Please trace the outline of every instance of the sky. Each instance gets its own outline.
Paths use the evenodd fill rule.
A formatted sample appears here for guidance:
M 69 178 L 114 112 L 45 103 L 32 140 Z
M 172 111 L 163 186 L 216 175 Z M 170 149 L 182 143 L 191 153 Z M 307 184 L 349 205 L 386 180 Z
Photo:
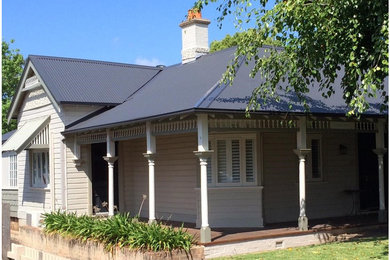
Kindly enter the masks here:
M 195 0 L 146 1 L 134 0 L 118 0 L 114 1 L 92 0 L 2 0 L 2 39 L 8 42 L 12 39 L 16 41 L 10 48 L 17 48 L 26 59 L 29 54 L 89 59 L 147 65 L 171 65 L 181 62 L 181 29 L 178 25 L 184 20 L 188 10 L 193 6 Z M 214 40 L 223 39 L 226 34 L 234 34 L 237 30 L 234 26 L 234 17 L 229 17 L 223 24 L 222 29 L 218 28 L 217 18 L 219 13 L 216 9 L 217 5 L 213 4 L 205 7 L 202 13 L 203 18 L 211 20 L 209 27 L 209 43 Z

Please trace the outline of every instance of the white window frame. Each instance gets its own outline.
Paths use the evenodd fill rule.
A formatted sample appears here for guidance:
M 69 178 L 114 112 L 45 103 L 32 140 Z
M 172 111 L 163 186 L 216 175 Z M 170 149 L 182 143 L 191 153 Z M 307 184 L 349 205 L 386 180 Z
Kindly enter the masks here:
M 323 168 L 323 149 L 322 136 L 319 134 L 308 134 L 307 139 L 307 144 L 308 148 L 312 149 L 312 140 L 319 140 L 319 167 L 320 177 L 313 177 L 312 166 L 312 162 L 313 154 L 311 150 L 310 154 L 306 157 L 306 178 L 308 182 L 319 182 L 323 181 L 324 177 Z
M 8 151 L 2 153 L 2 189 L 13 190 L 17 189 L 17 153 L 15 152 Z
M 31 159 L 30 161 L 31 185 L 29 185 L 33 188 L 48 188 L 50 184 L 50 164 L 49 149 L 31 149 L 30 152 Z M 41 155 L 43 153 L 47 154 L 45 155 L 46 159 L 45 164 L 42 163 L 42 159 L 39 160 L 39 159 L 34 162 L 35 158 L 35 154 Z M 38 169 L 40 169 L 41 171 L 40 178 L 36 184 L 34 181 L 35 177 L 34 174 L 36 170 L 38 175 Z M 44 178 L 46 178 L 46 183 L 44 183 Z M 40 168 L 38 167 L 38 164 L 40 164 Z M 44 167 L 46 171 L 43 171 Z
M 211 157 L 211 184 L 209 181 L 208 186 L 211 187 L 225 187 L 248 186 L 256 186 L 258 181 L 257 152 L 257 139 L 256 134 L 247 134 L 232 134 L 210 135 L 209 140 L 211 146 L 210 150 L 214 150 Z M 230 145 L 228 141 L 226 146 L 227 152 L 227 158 L 231 157 L 232 152 L 231 147 L 231 140 L 239 140 L 240 150 L 240 182 L 232 182 L 220 183 L 218 182 L 217 163 L 217 158 L 218 154 L 217 147 L 217 142 L 218 140 L 230 141 Z M 245 141 L 249 139 L 253 140 L 253 166 L 254 182 L 246 182 L 246 164 Z M 231 163 L 227 165 L 228 174 L 228 178 L 232 179 L 232 167 Z
M 8 183 L 8 187 L 13 188 L 17 188 L 17 154 L 15 153 L 16 154 L 11 154 L 9 157 L 9 168 Z

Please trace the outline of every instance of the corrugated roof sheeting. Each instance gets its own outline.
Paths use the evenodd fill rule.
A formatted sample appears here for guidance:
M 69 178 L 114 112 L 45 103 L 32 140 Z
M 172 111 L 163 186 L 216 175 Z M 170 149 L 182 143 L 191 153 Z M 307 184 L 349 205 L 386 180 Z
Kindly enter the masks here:
M 192 108 L 204 97 L 211 87 L 215 85 L 221 78 L 226 69 L 227 65 L 234 57 L 234 49 L 228 49 L 223 51 L 198 58 L 196 61 L 165 68 L 163 71 L 138 92 L 124 103 L 104 113 L 68 129 L 71 130 L 85 128 L 128 121 L 157 115 L 170 113 L 187 109 Z
M 252 93 L 262 80 L 259 76 L 254 79 L 248 77 L 253 64 L 248 66 L 243 63 L 239 69 L 232 85 L 225 86 L 219 82 L 228 65 L 234 57 L 235 48 L 225 50 L 200 57 L 196 61 L 166 68 L 127 101 L 106 112 L 70 128 L 66 131 L 75 131 L 83 129 L 90 129 L 108 125 L 117 124 L 194 109 L 244 111 Z M 306 94 L 311 113 L 324 114 L 336 114 L 345 115 L 348 109 L 342 96 L 342 91 L 340 87 L 341 75 L 335 83 L 336 93 L 327 99 L 323 98 L 318 90 L 318 84 L 309 87 L 313 90 Z M 298 97 L 292 92 L 287 94 L 280 92 L 281 102 L 271 101 L 261 107 L 260 112 L 305 112 L 303 105 L 298 102 Z M 366 114 L 386 114 L 378 109 L 382 102 L 381 98 L 370 99 L 372 106 Z M 289 109 L 289 104 L 292 104 L 292 109 Z
M 126 98 L 132 94 L 157 74 L 162 69 L 151 67 L 125 64 L 77 59 L 40 56 L 29 56 L 30 59 L 37 71 L 57 102 L 82 103 L 121 104 Z
M 202 108 L 219 109 L 230 110 L 228 109 L 239 110 L 245 110 L 253 91 L 263 80 L 258 76 L 254 79 L 249 77 L 250 72 L 254 65 L 253 62 L 248 65 L 242 64 L 231 86 L 227 86 L 215 96 L 211 95 L 212 99 L 202 103 Z M 319 83 L 315 83 L 309 87 L 310 91 L 304 95 L 307 102 L 311 113 L 326 114 L 346 114 L 349 110 L 343 98 L 342 88 L 340 88 L 343 71 L 341 71 L 334 84 L 335 93 L 329 98 L 324 98 L 319 90 Z M 261 106 L 260 111 L 269 112 L 297 112 L 301 113 L 305 111 L 304 107 L 299 101 L 297 96 L 294 92 L 286 93 L 277 89 L 277 91 L 280 96 L 280 101 L 270 100 L 265 104 Z M 364 114 L 381 114 L 380 105 L 384 101 L 379 97 L 375 98 L 367 98 L 371 106 Z M 287 83 L 281 83 L 280 85 L 285 87 Z M 388 86 L 388 79 L 386 79 L 385 86 Z M 290 103 L 292 106 L 291 110 L 289 107 Z M 262 102 L 260 99 L 259 101 L 260 105 Z

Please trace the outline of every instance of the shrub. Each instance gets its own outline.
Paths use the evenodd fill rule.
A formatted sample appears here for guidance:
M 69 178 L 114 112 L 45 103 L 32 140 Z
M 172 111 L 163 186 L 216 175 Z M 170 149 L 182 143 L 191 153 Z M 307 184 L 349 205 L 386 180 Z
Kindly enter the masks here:
M 65 237 L 69 237 L 77 239 L 81 241 L 92 240 L 100 242 L 104 245 L 106 250 L 110 251 L 116 246 L 121 247 L 128 247 L 136 250 L 149 251 L 171 251 L 175 249 L 184 250 L 188 252 L 195 241 L 192 235 L 188 234 L 182 227 L 176 229 L 170 226 L 164 226 L 157 222 L 150 225 L 139 221 L 137 218 L 131 218 L 129 214 L 120 214 L 104 219 L 100 219 L 84 215 L 79 217 L 74 213 L 56 212 L 43 214 L 43 223 L 44 231 L 49 234 L 58 234 Z

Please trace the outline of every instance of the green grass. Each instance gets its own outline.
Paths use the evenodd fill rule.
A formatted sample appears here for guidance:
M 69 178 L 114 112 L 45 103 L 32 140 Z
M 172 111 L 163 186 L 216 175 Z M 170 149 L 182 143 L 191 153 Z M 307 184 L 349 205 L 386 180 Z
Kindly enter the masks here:
M 299 248 L 291 248 L 280 250 L 254 254 L 241 255 L 232 257 L 222 258 L 217 258 L 220 260 L 224 259 L 247 260 L 289 259 L 300 260 L 310 259 L 311 260 L 328 260 L 338 259 L 342 260 L 363 259 L 388 259 L 388 244 L 389 242 L 387 237 L 370 237 L 368 238 L 362 238 L 354 241 L 330 243 L 321 245 L 301 247 Z
M 58 211 L 50 213 L 43 214 L 43 225 L 45 233 L 50 234 L 57 234 L 69 238 L 76 239 L 82 242 L 88 241 L 96 241 L 104 245 L 106 250 L 110 251 L 117 247 L 126 247 L 137 250 L 146 251 L 171 251 L 175 249 L 189 251 L 195 242 L 193 236 L 186 232 L 183 227 L 176 229 L 170 226 L 165 226 L 157 222 L 150 225 L 139 221 L 138 218 L 132 218 L 127 214 L 120 214 L 104 219 L 95 218 L 90 216 L 78 216 L 74 213 L 66 213 Z

